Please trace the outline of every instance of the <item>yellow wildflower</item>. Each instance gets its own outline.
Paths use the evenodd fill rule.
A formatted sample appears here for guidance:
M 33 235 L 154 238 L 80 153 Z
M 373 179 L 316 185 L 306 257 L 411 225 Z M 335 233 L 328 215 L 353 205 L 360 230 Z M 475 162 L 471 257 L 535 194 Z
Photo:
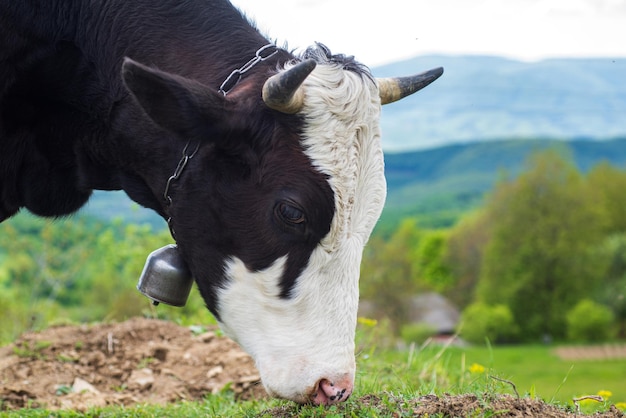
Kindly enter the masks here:
M 597 395 L 602 397 L 604 400 L 608 400 L 612 395 L 612 392 L 607 390 L 601 390 L 597 392 Z
M 473 363 L 469 368 L 469 371 L 472 373 L 480 374 L 485 372 L 485 367 L 482 365 L 477 363 Z
M 366 326 L 373 327 L 377 325 L 377 320 L 363 317 L 358 317 L 357 320 L 358 323 Z
M 621 410 L 626 412 L 626 402 L 619 402 L 615 404 L 616 408 L 620 409 Z

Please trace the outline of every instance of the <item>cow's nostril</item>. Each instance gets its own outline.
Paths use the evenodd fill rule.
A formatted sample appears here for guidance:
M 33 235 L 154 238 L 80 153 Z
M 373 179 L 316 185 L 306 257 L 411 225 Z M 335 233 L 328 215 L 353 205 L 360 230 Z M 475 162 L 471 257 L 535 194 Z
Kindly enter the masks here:
M 317 389 L 314 392 L 310 397 L 313 404 L 320 405 L 328 405 L 343 401 L 346 401 L 352 392 L 353 386 L 352 379 L 344 379 L 334 382 L 327 379 L 321 379 L 316 386 Z

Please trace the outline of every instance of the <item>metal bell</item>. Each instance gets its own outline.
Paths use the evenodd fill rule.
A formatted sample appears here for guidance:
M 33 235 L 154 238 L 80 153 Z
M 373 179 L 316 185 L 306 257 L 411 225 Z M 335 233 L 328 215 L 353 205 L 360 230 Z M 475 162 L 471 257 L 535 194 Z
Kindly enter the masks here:
M 143 294 L 149 298 L 155 306 L 161 303 L 179 307 L 184 306 L 186 302 L 193 284 L 193 279 L 188 267 L 179 252 L 177 246 L 171 244 L 154 251 L 148 256 L 142 273 L 137 284 L 137 289 Z

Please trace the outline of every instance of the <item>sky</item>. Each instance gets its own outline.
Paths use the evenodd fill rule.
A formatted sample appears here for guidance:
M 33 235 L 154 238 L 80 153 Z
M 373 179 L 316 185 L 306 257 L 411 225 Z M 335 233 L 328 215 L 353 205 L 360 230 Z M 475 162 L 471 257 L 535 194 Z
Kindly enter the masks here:
M 526 61 L 557 57 L 626 57 L 626 0 L 377 0 L 230 0 L 255 21 L 263 33 L 278 41 L 279 46 L 286 42 L 290 48 L 300 51 L 317 41 L 324 43 L 335 53 L 354 55 L 358 60 L 371 67 L 421 55 L 444 54 L 496 55 Z

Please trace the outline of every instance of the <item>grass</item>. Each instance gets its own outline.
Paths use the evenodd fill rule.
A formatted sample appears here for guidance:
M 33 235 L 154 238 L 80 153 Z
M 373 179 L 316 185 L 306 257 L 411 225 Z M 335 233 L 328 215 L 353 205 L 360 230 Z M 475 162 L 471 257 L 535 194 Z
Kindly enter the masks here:
M 496 393 L 515 394 L 516 389 L 522 397 L 541 398 L 550 403 L 573 407 L 572 398 L 607 391 L 611 392 L 610 403 L 626 402 L 626 360 L 588 361 L 563 361 L 553 355 L 551 347 L 542 346 L 486 347 L 470 347 L 466 348 L 430 346 L 421 348 L 413 346 L 405 350 L 373 348 L 380 337 L 374 331 L 362 330 L 368 326 L 360 325 L 359 338 L 358 370 L 355 393 L 347 403 L 329 408 L 306 406 L 297 406 L 290 402 L 274 400 L 236 402 L 231 391 L 209 396 L 204 400 L 197 402 L 180 402 L 166 406 L 138 405 L 131 407 L 116 407 L 96 408 L 83 413 L 72 411 L 53 412 L 39 409 L 0 412 L 1 418 L 28 417 L 128 417 L 184 416 L 189 417 L 261 417 L 265 416 L 336 417 L 371 417 L 404 416 L 403 401 L 430 394 L 474 394 L 480 397 Z M 581 411 L 607 410 L 609 403 L 585 402 Z M 377 402 L 365 402 L 367 395 L 373 395 Z
M 552 347 L 540 346 L 512 346 L 510 347 L 496 347 L 491 350 L 481 347 L 474 347 L 462 349 L 451 349 L 449 353 L 452 362 L 458 362 L 464 354 L 467 364 L 481 364 L 495 372 L 499 376 L 514 382 L 521 393 L 534 393 L 546 401 L 566 403 L 577 397 L 596 394 L 602 390 L 612 392 L 611 400 L 617 402 L 626 402 L 626 359 L 598 360 L 582 360 L 572 361 L 562 360 L 552 353 Z

